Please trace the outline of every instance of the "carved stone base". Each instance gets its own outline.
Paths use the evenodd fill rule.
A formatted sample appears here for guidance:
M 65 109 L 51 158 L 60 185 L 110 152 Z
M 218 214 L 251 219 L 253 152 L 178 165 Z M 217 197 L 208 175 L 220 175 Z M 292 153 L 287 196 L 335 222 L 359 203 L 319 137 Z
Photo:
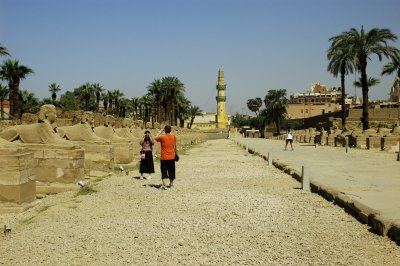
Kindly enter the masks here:
M 32 170 L 34 165 L 33 154 L 26 151 L 26 150 L 19 148 L 13 149 L 0 149 L 0 163 L 1 167 L 0 176 L 0 202 L 9 202 L 19 204 L 35 201 L 36 195 L 35 177 Z
M 367 137 L 365 136 L 357 136 L 356 139 L 356 148 L 367 149 Z
M 72 184 L 58 183 L 51 182 L 53 183 L 46 182 L 48 183 L 44 183 L 37 181 L 36 186 L 36 192 L 38 195 L 43 194 L 55 194 L 63 192 L 72 191 L 78 191 L 80 188 L 78 184 L 76 183 Z
M 383 137 L 382 140 L 382 146 L 381 148 L 386 151 L 397 152 L 399 152 L 399 146 L 400 136 L 394 136 L 390 137 Z
M 33 180 L 28 180 L 27 182 L 19 184 L 20 185 L 0 185 L 0 200 L 3 202 L 14 202 L 20 204 L 26 202 L 31 202 L 35 200 L 36 198 L 36 182 Z
M 84 149 L 85 153 L 84 168 L 85 176 L 93 177 L 106 175 L 113 171 L 114 165 L 114 146 L 110 144 L 111 145 L 93 143 L 93 142 L 76 141 L 73 143 L 76 143 Z
M 31 202 L 27 202 L 19 204 L 10 202 L 0 202 L 0 216 L 1 214 L 12 213 L 17 213 L 22 212 L 37 205 L 40 201 L 36 200 L 35 200 Z
M 381 149 L 381 137 L 368 137 L 367 140 L 367 149 Z
M 36 178 L 36 180 L 44 184 L 49 183 L 53 183 L 74 184 L 83 179 L 84 177 L 84 149 L 81 148 L 71 147 L 60 145 L 38 144 L 22 144 L 28 151 L 33 152 L 34 164 L 33 172 Z
M 130 142 L 122 142 L 120 143 L 112 143 L 112 144 L 114 151 L 114 160 L 115 164 L 129 164 L 133 162 L 133 150 L 132 143 Z M 137 145 L 139 148 L 138 147 L 138 152 L 140 151 L 140 147 L 141 146 Z

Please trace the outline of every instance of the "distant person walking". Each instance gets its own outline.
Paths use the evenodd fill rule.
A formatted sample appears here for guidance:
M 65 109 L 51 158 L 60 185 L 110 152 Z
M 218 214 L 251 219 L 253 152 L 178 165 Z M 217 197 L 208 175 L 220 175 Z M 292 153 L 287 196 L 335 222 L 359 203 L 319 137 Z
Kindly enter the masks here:
M 175 178 L 175 165 L 176 143 L 176 136 L 171 134 L 171 126 L 167 125 L 164 128 L 154 139 L 161 144 L 161 161 L 160 165 L 161 171 L 162 184 L 160 188 L 166 190 L 167 188 L 167 181 L 169 178 L 169 188 L 172 188 Z M 166 135 L 159 136 L 163 131 Z
M 151 174 L 155 172 L 154 169 L 154 163 L 153 159 L 152 146 L 154 145 L 155 141 L 152 139 L 150 131 L 146 130 L 145 132 L 142 140 L 138 143 L 142 146 L 141 151 L 140 170 L 139 168 L 140 174 L 140 179 L 151 179 Z M 144 177 L 144 173 L 148 173 L 148 177 Z
M 286 136 L 286 141 L 285 150 L 287 150 L 287 146 L 289 142 L 290 143 L 291 149 L 292 151 L 293 149 L 292 143 L 293 141 L 293 131 L 290 127 L 287 129 Z

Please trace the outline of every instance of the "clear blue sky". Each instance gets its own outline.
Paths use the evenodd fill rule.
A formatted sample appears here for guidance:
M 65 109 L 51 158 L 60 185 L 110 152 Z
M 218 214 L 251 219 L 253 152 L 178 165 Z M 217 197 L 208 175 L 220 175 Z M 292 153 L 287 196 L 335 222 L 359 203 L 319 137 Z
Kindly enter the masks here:
M 334 77 L 326 71 L 327 65 L 326 52 L 329 46 L 328 39 L 354 27 L 358 29 L 388 28 L 400 38 L 400 0 L 394 0 L 189 0 L 0 0 L 0 41 L 20 63 L 33 69 L 35 73 L 21 82 L 21 88 L 34 92 L 40 98 L 49 97 L 48 84 L 55 82 L 60 85 L 63 94 L 66 90 L 72 90 L 86 82 L 101 83 L 106 90 L 119 89 L 128 97 L 142 97 L 147 91 L 146 87 L 155 79 L 170 75 L 178 77 L 186 86 L 186 97 L 204 111 L 216 112 L 216 94 L 217 72 L 220 65 L 224 68 L 227 87 L 227 109 L 228 113 L 247 112 L 246 101 L 250 98 L 259 97 L 263 99 L 269 89 L 286 89 L 289 95 L 295 92 L 307 91 L 313 83 L 319 82 L 331 87 L 340 87 L 340 79 Z M 370 99 L 387 99 L 394 76 L 380 76 L 381 68 L 387 61 L 380 62 L 374 55 L 367 68 L 368 75 L 381 79 L 381 84 L 370 89 Z M 346 86 L 349 94 L 354 95 L 353 83 L 355 75 L 347 76 Z M 400 40 L 389 44 L 400 48 Z M 358 88 L 357 95 L 362 95 Z

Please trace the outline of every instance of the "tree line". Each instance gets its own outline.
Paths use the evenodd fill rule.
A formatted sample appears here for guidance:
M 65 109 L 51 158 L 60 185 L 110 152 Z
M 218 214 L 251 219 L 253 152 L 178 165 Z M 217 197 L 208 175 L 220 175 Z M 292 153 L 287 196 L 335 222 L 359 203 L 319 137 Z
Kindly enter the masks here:
M 286 97 L 286 89 L 276 89 L 268 91 L 263 100 L 259 97 L 248 99 L 246 103 L 247 107 L 250 111 L 255 113 L 255 117 L 251 118 L 241 114 L 237 113 L 232 117 L 232 121 L 233 125 L 237 127 L 241 127 L 245 125 L 249 125 L 260 130 L 261 133 L 263 134 L 265 127 L 270 124 L 274 124 L 276 128 L 276 133 L 280 134 L 281 125 L 283 120 L 287 118 L 287 106 L 288 100 Z M 261 109 L 264 104 L 265 108 Z
M 91 83 L 87 82 L 72 90 L 61 94 L 58 101 L 56 96 L 61 90 L 60 84 L 54 83 L 49 84 L 48 88 L 50 93 L 50 97 L 39 100 L 34 93 L 19 89 L 21 80 L 25 79 L 30 74 L 34 74 L 34 71 L 30 68 L 20 64 L 18 60 L 11 59 L 7 59 L 0 66 L 0 79 L 7 82 L 7 85 L 0 83 L 0 100 L 1 118 L 4 119 L 4 112 L 3 101 L 8 98 L 10 103 L 10 117 L 16 119 L 20 118 L 23 113 L 27 112 L 32 113 L 36 113 L 42 104 L 53 104 L 64 110 L 81 110 L 97 112 L 104 114 L 109 114 L 119 117 L 132 117 L 137 120 L 143 120 L 144 123 L 149 122 L 167 123 L 174 126 L 184 127 L 184 121 L 190 119 L 187 127 L 191 128 L 196 115 L 200 115 L 202 111 L 198 106 L 192 105 L 190 101 L 185 97 L 185 85 L 177 77 L 169 76 L 156 79 L 147 86 L 147 93 L 141 97 L 126 98 L 121 90 L 117 89 L 106 90 L 100 83 Z M 10 56 L 8 49 L 0 44 L 0 56 Z

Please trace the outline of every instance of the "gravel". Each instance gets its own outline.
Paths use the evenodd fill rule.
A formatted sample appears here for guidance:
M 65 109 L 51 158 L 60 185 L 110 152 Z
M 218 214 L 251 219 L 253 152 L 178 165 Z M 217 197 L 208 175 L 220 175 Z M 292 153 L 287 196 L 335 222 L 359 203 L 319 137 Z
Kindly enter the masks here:
M 228 140 L 210 140 L 180 154 L 181 159 L 177 164 L 177 178 L 174 188 L 165 191 L 158 189 L 160 182 L 159 165 L 156 161 L 156 173 L 151 180 L 139 180 L 136 171 L 127 175 L 115 175 L 107 178 L 91 180 L 89 184 L 96 192 L 86 195 L 78 195 L 75 191 L 44 197 L 32 208 L 22 213 L 2 215 L 0 221 L 14 225 L 11 234 L 0 242 L 0 265 L 400 265 L 400 247 L 386 237 L 379 236 L 368 231 L 368 226 L 361 224 L 339 207 L 313 193 L 301 191 L 298 181 L 268 165 L 262 158 L 247 153 Z

